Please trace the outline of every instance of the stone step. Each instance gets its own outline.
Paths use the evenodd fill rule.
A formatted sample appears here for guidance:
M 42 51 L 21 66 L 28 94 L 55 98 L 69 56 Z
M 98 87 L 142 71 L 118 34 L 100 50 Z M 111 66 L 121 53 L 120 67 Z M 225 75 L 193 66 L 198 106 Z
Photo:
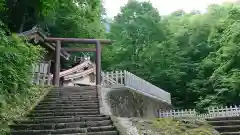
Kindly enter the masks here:
M 240 132 L 224 132 L 222 133 L 220 134 L 222 135 L 240 135 Z
M 46 99 L 53 98 L 71 98 L 72 99 L 86 97 L 98 97 L 98 96 L 94 94 L 95 95 L 91 94 L 87 94 L 85 95 L 49 95 L 45 96 Z
M 45 100 L 51 100 L 64 99 L 62 100 L 67 99 L 92 99 L 93 98 L 98 99 L 98 97 L 96 96 L 91 96 L 87 95 L 89 96 L 80 96 L 72 97 L 68 96 L 64 97 L 45 97 Z
M 105 117 L 109 118 L 109 116 L 106 116 L 101 114 L 97 114 L 91 115 L 93 114 L 87 114 L 89 115 L 84 115 L 70 116 L 40 116 L 28 117 L 30 121 L 31 120 L 46 120 L 47 118 L 47 120 L 51 119 L 55 119 L 68 118 L 76 118 L 87 119 L 88 117 L 88 120 L 92 119 L 90 118 L 95 119 L 99 117 L 100 118 L 105 118 Z
M 49 95 L 45 96 L 46 99 L 51 98 L 77 98 L 90 97 L 99 97 L 97 95 L 93 95 L 90 94 L 86 95 Z
M 52 107 L 75 107 L 90 106 L 99 106 L 99 104 L 97 103 L 84 103 L 74 104 L 70 104 L 66 106 L 65 104 L 45 104 L 47 103 L 43 104 L 40 103 L 40 104 L 36 106 L 36 108 L 47 107 L 51 108 Z
M 63 123 L 80 122 L 96 122 L 94 123 L 102 122 L 110 120 L 110 117 L 106 116 L 95 116 L 79 117 L 62 117 L 58 116 L 60 117 L 36 117 L 32 119 L 27 120 L 17 121 L 14 123 L 21 124 L 35 124 L 52 123 Z
M 108 125 L 110 126 L 105 126 L 93 127 L 89 127 L 87 128 L 87 132 L 95 132 L 108 131 L 113 131 L 117 129 L 112 125 Z
M 97 132 L 88 132 L 87 135 L 119 135 L 119 133 L 115 130 L 116 131 L 111 131 Z
M 52 90 L 54 91 L 49 91 L 49 93 L 63 93 L 67 94 L 80 93 L 97 93 L 97 91 L 95 90 L 78 90 L 74 91 L 62 90 L 54 90 L 56 91 Z
M 85 122 L 72 122 L 70 123 L 49 123 L 45 124 L 47 123 L 39 124 L 23 124 L 11 125 L 10 128 L 17 131 L 18 130 L 50 130 L 57 129 L 72 128 L 85 128 L 86 126 L 85 127 Z
M 92 134 L 95 132 L 100 132 L 104 133 L 106 131 L 115 131 L 117 130 L 113 127 L 115 126 L 101 126 L 103 127 L 99 127 L 83 128 L 68 128 L 60 129 L 40 130 L 12 130 L 11 133 L 13 135 L 35 135 L 52 134 L 68 134 L 72 133 L 70 134 L 79 133 L 87 133 L 87 135 L 90 133 L 87 132 L 93 132 L 90 134 L 94 135 L 99 135 L 97 134 Z
M 32 113 L 49 113 L 64 112 L 97 112 L 100 110 L 97 108 L 93 109 L 53 109 L 39 110 L 33 110 Z
M 225 120 L 221 121 L 209 121 L 207 122 L 213 126 L 222 126 L 235 125 L 240 125 L 240 120 Z
M 98 93 L 98 91 L 94 90 L 87 90 L 73 91 L 69 91 L 65 90 L 67 91 L 49 91 L 49 93 L 56 94 L 54 93 L 58 94 L 62 93 L 63 94 L 74 94 L 79 93 L 83 94 L 87 93 L 85 94 L 90 93 Z
M 69 87 L 62 87 L 55 89 L 52 90 L 70 90 L 68 91 L 72 90 L 70 91 L 78 90 L 76 91 L 83 90 L 88 90 L 88 89 L 92 90 L 96 90 L 96 86 L 85 86 L 77 87 L 73 86 L 75 87 L 71 87 L 67 86 Z
M 20 124 L 10 125 L 11 129 L 16 130 L 43 130 L 47 129 L 47 130 L 51 129 L 55 129 L 72 128 L 86 128 L 101 126 L 99 127 L 103 126 L 107 126 L 112 125 L 112 122 L 109 120 L 105 120 L 107 121 L 88 121 L 84 122 L 86 121 L 63 123 L 42 123 L 38 124 L 32 123 L 24 124 Z
M 98 110 L 99 106 L 98 104 L 93 104 L 95 105 L 90 105 L 86 106 L 88 105 L 80 106 L 37 106 L 33 109 L 36 110 L 45 110 L 52 109 L 50 110 L 65 109 L 93 109 L 97 108 Z
M 213 126 L 217 131 L 222 132 L 240 132 L 240 125 L 233 125 L 229 126 Z
M 120 134 L 116 131 L 106 131 L 102 132 L 96 132 L 82 133 L 74 133 L 72 134 L 73 133 L 61 134 L 54 134 L 57 135 L 118 135 Z M 12 132 L 12 135 L 37 135 L 39 134 L 31 133 L 26 133 L 28 134 L 24 133 L 24 134 L 19 133 L 15 133 L 13 134 Z M 41 135 L 43 135 L 42 133 Z M 49 133 L 48 135 L 50 135 Z
M 68 134 L 57 134 L 60 135 L 118 135 L 120 134 L 116 131 L 105 131 L 103 132 L 94 132 L 82 133 Z
M 61 112 L 47 113 L 34 113 L 27 115 L 30 117 L 37 117 L 42 116 L 40 117 L 49 116 L 71 116 L 86 115 L 95 115 L 99 114 L 99 111 L 95 111 L 89 112 L 85 111 L 87 112 Z
M 106 120 L 102 121 L 86 121 L 87 128 L 88 127 L 100 127 L 98 126 L 102 127 L 100 126 L 106 126 L 111 125 L 114 123 L 110 120 Z
M 83 98 L 78 98 L 74 99 L 68 98 L 57 98 L 59 99 L 55 98 L 47 99 L 42 100 L 42 102 L 76 102 L 87 101 L 91 100 L 89 101 L 98 101 L 98 98 L 94 97 L 85 97 Z
M 99 103 L 95 101 L 89 101 L 91 102 L 87 101 L 85 101 L 77 103 L 73 102 L 65 103 L 57 102 L 53 103 L 55 102 L 49 102 L 41 103 L 38 105 L 42 107 L 43 105 L 44 107 L 51 106 L 49 107 L 56 106 L 84 106 L 88 104 L 92 105 L 96 104 L 94 105 L 99 105 Z
M 41 105 L 47 105 L 45 104 L 50 105 L 85 105 L 83 104 L 87 105 L 86 104 L 94 103 L 98 103 L 98 100 L 86 100 L 84 101 L 74 101 L 76 102 L 72 101 L 59 101 L 45 102 L 43 101 L 38 104 Z
M 99 101 L 97 92 L 96 87 L 83 87 L 64 87 L 50 91 L 45 97 L 32 111 L 29 115 L 27 119 L 15 122 L 17 124 L 10 125 L 12 135 L 51 135 L 53 134 L 58 135 L 120 135 L 115 128 L 111 119 L 109 116 L 101 115 L 99 109 Z
M 58 134 L 66 134 L 73 133 L 71 134 L 78 133 L 86 133 L 87 131 L 87 129 L 85 128 L 66 128 L 64 129 L 45 130 L 12 130 L 11 133 L 13 135 L 43 135 Z
M 85 99 L 98 99 L 98 97 L 96 96 L 84 96 L 70 97 L 69 96 L 63 97 L 55 96 L 57 97 L 45 97 L 44 100 L 60 100 L 58 99 L 65 100 L 72 100 Z
M 96 86 L 92 87 L 80 86 L 82 87 L 76 87 L 78 88 L 74 87 L 76 88 L 68 88 L 64 87 L 56 89 L 52 89 L 54 90 L 61 91 L 79 91 L 92 90 L 96 90 Z
M 229 120 L 240 120 L 240 116 L 235 116 L 231 117 L 219 117 L 207 119 L 207 121 L 216 121 Z
M 81 96 L 89 96 L 87 95 L 91 96 L 95 96 L 99 95 L 95 92 L 85 92 L 71 93 L 60 93 L 54 92 L 56 93 L 49 93 L 46 95 L 47 97 L 56 96 L 61 96 L 59 97 L 64 96 L 76 96 L 74 97 Z
M 79 99 L 78 101 L 64 100 L 57 100 L 53 101 L 55 100 L 51 101 L 44 101 L 44 100 L 40 102 L 40 104 L 49 103 L 81 103 L 82 101 L 82 103 L 86 102 L 87 103 L 99 102 L 98 99 Z

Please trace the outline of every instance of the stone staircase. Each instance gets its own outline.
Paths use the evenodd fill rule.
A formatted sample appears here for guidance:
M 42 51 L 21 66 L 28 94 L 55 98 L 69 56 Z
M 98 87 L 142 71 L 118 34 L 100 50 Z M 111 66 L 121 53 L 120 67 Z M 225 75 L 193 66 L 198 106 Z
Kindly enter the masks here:
M 207 119 L 208 123 L 212 125 L 221 135 L 240 135 L 240 117 L 238 116 L 234 116 L 236 117 L 222 117 Z
M 52 134 L 59 135 L 118 135 L 119 133 L 113 125 L 113 123 L 110 117 L 100 114 L 99 109 L 99 104 L 96 87 L 84 86 L 79 87 L 67 87 L 55 89 L 50 91 L 45 97 L 35 108 L 32 112 L 28 115 L 26 120 L 18 121 L 14 124 L 10 126 L 12 135 L 48 135 Z

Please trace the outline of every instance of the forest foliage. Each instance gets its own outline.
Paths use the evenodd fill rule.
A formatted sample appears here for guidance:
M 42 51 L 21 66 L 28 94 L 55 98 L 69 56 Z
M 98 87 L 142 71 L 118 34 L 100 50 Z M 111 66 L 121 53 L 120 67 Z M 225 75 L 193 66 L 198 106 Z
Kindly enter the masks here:
M 41 48 L 28 43 L 24 39 L 20 39 L 17 35 L 11 33 L 19 33 L 30 30 L 34 27 L 39 27 L 46 31 L 49 35 L 57 37 L 82 37 L 91 38 L 100 37 L 104 36 L 104 31 L 103 26 L 101 22 L 101 16 L 104 12 L 102 9 L 102 4 L 100 0 L 90 0 L 86 1 L 78 0 L 72 0 L 68 1 L 64 0 L 18 0 L 0 0 L 0 23 L 0 40 L 1 38 L 0 45 L 0 89 L 2 89 L 0 93 L 7 92 L 12 92 L 18 90 L 20 86 L 28 82 L 27 78 L 31 65 L 39 61 L 44 54 Z M 25 89 L 24 85 L 21 89 Z
M 238 104 L 240 101 L 240 50 L 239 38 L 240 36 L 240 4 L 236 3 L 232 4 L 228 3 L 221 5 L 210 5 L 203 14 L 198 11 L 194 11 L 187 13 L 181 10 L 173 12 L 172 14 L 165 16 L 161 16 L 156 8 L 149 2 L 145 2 L 129 1 L 128 4 L 122 7 L 121 11 L 114 19 L 111 24 L 111 29 L 109 34 L 109 38 L 115 41 L 113 45 L 108 47 L 104 50 L 103 65 L 106 70 L 113 70 L 117 69 L 128 70 L 167 91 L 171 93 L 174 106 L 178 108 L 196 108 L 200 110 L 209 106 Z
M 15 43 L 20 46 L 23 45 L 34 52 L 38 53 L 38 49 L 32 47 L 14 36 L 8 37 L 13 33 L 17 33 L 25 31 L 37 26 L 48 32 L 50 36 L 67 37 L 96 38 L 104 38 L 106 36 L 114 41 L 113 45 L 104 48 L 103 55 L 103 70 L 112 70 L 116 69 L 128 70 L 167 91 L 171 93 L 174 106 L 180 108 L 196 108 L 201 109 L 213 105 L 225 105 L 236 104 L 240 102 L 240 78 L 239 51 L 240 7 L 239 3 L 218 5 L 210 5 L 206 12 L 193 11 L 189 13 L 180 10 L 166 16 L 162 16 L 152 4 L 148 2 L 138 2 L 134 0 L 129 1 L 128 4 L 122 7 L 121 11 L 110 23 L 111 28 L 107 36 L 103 23 L 105 24 L 103 4 L 101 0 L 33 0 L 0 0 L 0 19 L 3 23 L 1 33 L 1 45 L 12 47 Z M 14 63 L 22 65 L 34 60 L 36 57 L 28 58 L 34 54 L 23 53 L 21 58 L 29 57 L 18 63 Z M 0 63 L 0 66 L 11 65 L 15 55 L 10 59 L 5 59 L 5 64 Z M 17 76 L 13 76 L 20 80 L 16 83 L 10 82 L 8 78 L 6 81 L 16 88 L 21 81 Z M 17 45 L 13 47 L 22 51 Z M 8 72 L 15 75 L 12 70 Z M 1 88 L 9 85 L 3 84 Z M 19 74 L 23 72 L 24 67 Z M 1 58 L 4 58 L 1 53 Z
M 104 28 L 101 22 L 101 15 L 105 12 L 102 9 L 102 4 L 100 0 L 84 0 L 86 1 L 78 0 L 0 0 L 0 134 L 3 135 L 7 132 L 9 123 L 24 116 L 43 94 L 50 89 L 40 88 L 31 84 L 32 74 L 32 65 L 38 63 L 42 58 L 45 53 L 45 50 L 39 46 L 28 43 L 26 39 L 19 37 L 18 33 L 30 30 L 34 27 L 39 27 L 48 33 L 47 35 L 63 37 L 76 37 L 95 38 L 104 36 Z

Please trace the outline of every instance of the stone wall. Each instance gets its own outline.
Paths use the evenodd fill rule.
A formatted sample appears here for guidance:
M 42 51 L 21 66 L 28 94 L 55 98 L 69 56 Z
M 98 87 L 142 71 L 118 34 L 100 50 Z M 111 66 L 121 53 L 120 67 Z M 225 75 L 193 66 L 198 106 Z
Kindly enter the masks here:
M 119 117 L 144 117 L 146 118 L 157 117 L 159 109 L 170 109 L 171 105 L 168 104 L 159 100 L 151 98 L 142 94 L 140 94 L 136 91 L 125 88 L 112 89 L 110 88 L 101 88 L 100 92 L 99 94 L 101 99 L 100 101 L 101 106 L 100 111 L 105 114 L 107 115 L 111 115 Z

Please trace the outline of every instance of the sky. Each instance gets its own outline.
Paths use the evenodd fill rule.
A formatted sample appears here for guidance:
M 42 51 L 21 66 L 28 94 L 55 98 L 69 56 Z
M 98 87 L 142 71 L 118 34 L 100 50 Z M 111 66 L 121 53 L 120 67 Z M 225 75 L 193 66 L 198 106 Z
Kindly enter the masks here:
M 208 5 L 213 4 L 221 4 L 224 2 L 228 2 L 237 1 L 235 0 L 138 0 L 141 1 L 149 1 L 152 3 L 154 7 L 158 9 L 161 15 L 167 15 L 179 9 L 183 9 L 184 11 L 189 12 L 193 10 L 193 9 L 197 10 L 204 11 Z M 104 0 L 104 5 L 106 9 L 107 13 L 107 16 L 111 18 L 118 14 L 120 12 L 120 8 L 125 5 L 128 1 L 129 0 Z

